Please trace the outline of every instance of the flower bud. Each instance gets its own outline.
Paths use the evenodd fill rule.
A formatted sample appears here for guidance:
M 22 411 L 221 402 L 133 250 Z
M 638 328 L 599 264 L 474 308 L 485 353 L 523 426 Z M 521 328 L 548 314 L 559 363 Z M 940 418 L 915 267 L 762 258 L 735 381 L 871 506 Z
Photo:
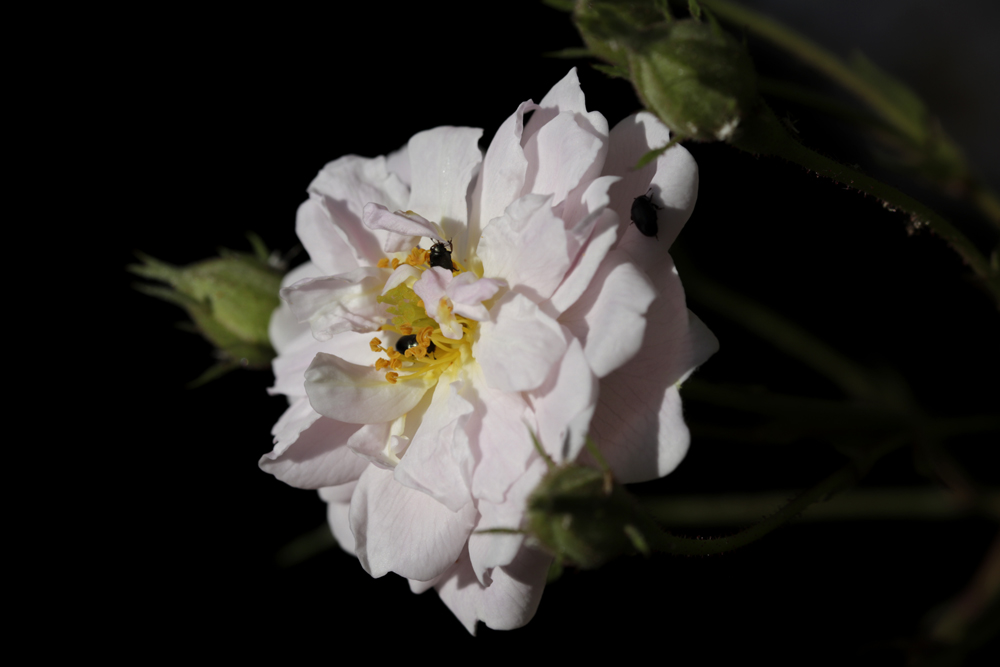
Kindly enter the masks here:
M 652 111 L 680 138 L 691 138 L 705 141 L 728 140 L 758 99 L 753 65 L 743 45 L 712 21 L 704 22 L 694 19 L 674 20 L 645 3 L 606 2 L 578 3 L 575 15 L 577 25 L 591 53 L 612 63 L 616 70 L 629 77 L 643 103 Z
M 610 475 L 591 468 L 570 464 L 552 468 L 529 497 L 527 505 L 527 530 L 544 548 L 555 556 L 558 562 L 569 562 L 584 568 L 594 568 L 615 557 L 647 550 L 636 527 L 636 511 L 631 496 L 620 486 L 612 483 Z
M 268 327 L 271 315 L 280 302 L 278 297 L 282 271 L 268 263 L 263 245 L 256 239 L 257 255 L 224 250 L 219 258 L 205 260 L 185 267 L 175 266 L 137 252 L 142 264 L 129 265 L 128 270 L 145 278 L 165 283 L 170 287 L 136 284 L 139 291 L 175 304 L 185 309 L 193 321 L 195 330 L 216 347 L 220 362 L 191 384 L 198 385 L 239 366 L 254 368 L 267 367 L 275 355 L 268 338 Z

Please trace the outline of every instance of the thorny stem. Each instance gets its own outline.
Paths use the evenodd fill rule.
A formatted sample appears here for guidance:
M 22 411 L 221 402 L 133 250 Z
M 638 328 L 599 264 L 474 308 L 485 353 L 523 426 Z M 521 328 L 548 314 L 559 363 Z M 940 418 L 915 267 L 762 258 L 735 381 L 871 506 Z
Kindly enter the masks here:
M 746 117 L 741 129 L 731 142 L 737 147 L 751 153 L 782 157 L 822 176 L 828 177 L 837 183 L 843 183 L 882 201 L 884 206 L 893 210 L 899 209 L 909 212 L 911 223 L 916 227 L 927 225 L 950 244 L 981 280 L 1000 307 L 1000 270 L 994 269 L 971 241 L 947 220 L 923 204 L 896 189 L 847 166 L 825 157 L 800 144 L 790 136 L 770 108 L 761 102 L 755 110 Z
M 723 0 L 703 0 L 704 4 L 723 19 L 738 24 L 802 60 L 830 78 L 868 105 L 892 131 L 913 147 L 924 147 L 927 142 L 927 129 L 921 119 L 915 118 L 892 100 L 881 88 L 860 75 L 835 55 L 774 20 L 734 3 Z M 961 165 L 961 180 L 966 186 L 973 202 L 994 226 L 1000 227 L 1000 199 L 971 173 L 960 157 L 956 162 Z M 952 141 L 938 134 L 937 139 L 946 143 L 946 152 L 957 156 L 961 153 Z M 927 219 L 926 215 L 907 206 L 900 205 L 915 215 Z M 930 225 L 935 226 L 933 219 L 928 219 Z

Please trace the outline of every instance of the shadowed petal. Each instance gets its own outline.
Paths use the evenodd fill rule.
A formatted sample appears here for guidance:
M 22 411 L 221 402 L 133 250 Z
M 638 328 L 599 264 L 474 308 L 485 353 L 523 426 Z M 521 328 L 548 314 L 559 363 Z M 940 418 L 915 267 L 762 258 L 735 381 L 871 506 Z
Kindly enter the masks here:
M 491 309 L 492 321 L 481 322 L 479 340 L 473 345 L 473 354 L 478 361 L 488 385 L 501 391 L 514 392 L 533 389 L 542 383 L 552 367 L 557 364 L 565 351 L 566 344 L 559 324 L 540 310 L 529 298 L 512 290 L 504 295 Z
M 472 405 L 459 394 L 462 387 L 461 380 L 451 383 L 439 382 L 429 407 L 422 417 L 420 425 L 402 459 L 395 469 L 395 479 L 402 484 L 419 491 L 426 493 L 453 511 L 458 511 L 472 501 L 470 490 L 474 460 L 468 436 L 463 427 L 473 409 Z
M 467 196 L 469 187 L 482 159 L 477 143 L 483 131 L 475 128 L 455 127 L 440 127 L 416 134 L 409 140 L 408 149 L 411 163 L 412 193 L 406 210 L 411 210 L 429 220 L 439 223 L 446 237 L 452 239 L 460 261 L 465 261 L 469 249 L 466 233 L 468 218 Z
M 327 510 L 327 516 L 331 531 L 338 544 L 343 550 L 352 555 L 356 555 L 355 540 L 350 527 L 349 517 L 350 499 L 356 486 L 357 481 L 338 486 L 319 489 L 319 496 L 328 503 Z
M 649 280 L 629 259 L 625 253 L 613 250 L 605 258 L 587 289 L 578 301 L 558 318 L 583 344 L 587 360 L 597 377 L 602 378 L 630 359 L 639 351 L 647 325 L 645 313 L 657 295 Z
M 624 119 L 611 132 L 611 145 L 603 173 L 618 175 L 623 179 L 610 188 L 611 206 L 619 215 L 621 227 L 619 238 L 634 234 L 638 237 L 636 241 L 647 240 L 637 229 L 630 229 L 631 209 L 634 199 L 652 189 L 651 195 L 655 204 L 661 207 L 657 214 L 658 228 L 658 244 L 661 252 L 669 248 L 692 212 L 697 197 L 698 183 L 698 169 L 695 160 L 683 146 L 676 145 L 638 171 L 633 168 L 645 153 L 666 145 L 670 138 L 669 130 L 652 114 L 643 112 Z
M 486 277 L 504 279 L 511 289 L 521 287 L 520 291 L 538 303 L 549 298 L 562 281 L 570 263 L 567 233 L 563 221 L 553 215 L 550 205 L 551 196 L 526 195 L 508 206 L 503 216 L 494 220 L 484 229 L 478 251 Z
M 386 381 L 384 372 L 376 371 L 373 367 L 351 364 L 336 356 L 320 352 L 305 373 L 305 388 L 314 409 L 321 414 L 335 420 L 357 424 L 372 424 L 394 420 L 418 404 L 429 387 L 420 380 L 393 384 Z
M 603 379 L 597 409 L 592 420 L 592 434 L 619 481 L 626 483 L 645 481 L 663 476 L 672 471 L 683 457 L 689 443 L 689 435 L 682 416 L 680 399 L 676 385 L 718 348 L 718 342 L 708 329 L 685 308 L 683 288 L 671 261 L 665 261 L 651 274 L 658 296 L 649 309 L 644 339 L 640 352 L 627 363 Z M 580 460 L 589 460 L 585 452 Z
M 539 551 L 523 546 L 514 560 L 507 566 L 494 569 L 490 586 L 485 587 L 479 583 L 473 571 L 467 551 L 463 552 L 461 559 L 447 576 L 441 578 L 435 585 L 440 597 L 471 634 L 475 635 L 477 622 L 482 621 L 490 628 L 498 630 L 514 629 L 525 625 L 533 618 L 541 598 L 551 557 Z
M 441 574 L 454 564 L 462 552 L 475 521 L 476 511 L 471 503 L 457 512 L 452 511 L 426 494 L 404 486 L 395 480 L 391 471 L 369 466 L 359 480 L 351 500 L 350 515 L 351 526 L 356 542 L 356 551 L 363 567 L 374 577 L 380 577 L 391 571 L 411 579 L 428 580 Z
M 290 443 L 279 442 L 275 449 L 261 458 L 259 464 L 262 470 L 269 472 L 289 485 L 305 489 L 313 489 L 344 484 L 358 479 L 368 463 L 347 446 L 349 439 L 363 426 L 335 421 L 313 413 L 317 418 Z M 308 399 L 301 399 L 292 406 L 291 411 L 304 402 L 308 405 Z

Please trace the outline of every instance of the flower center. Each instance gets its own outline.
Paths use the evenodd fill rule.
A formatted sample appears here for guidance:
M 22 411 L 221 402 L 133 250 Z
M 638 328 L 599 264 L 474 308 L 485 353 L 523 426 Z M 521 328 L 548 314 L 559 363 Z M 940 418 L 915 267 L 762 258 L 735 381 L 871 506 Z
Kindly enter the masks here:
M 450 369 L 453 373 L 466 361 L 472 359 L 471 351 L 477 325 L 476 321 L 454 314 L 447 298 L 443 297 L 435 313 L 447 313 L 449 330 L 454 331 L 457 325 L 461 327 L 461 337 L 457 339 L 444 336 L 440 324 L 429 316 L 423 302 L 408 283 L 401 283 L 378 298 L 378 302 L 389 304 L 387 310 L 392 317 L 390 324 L 382 325 L 381 330 L 398 333 L 400 337 L 394 347 L 384 347 L 378 337 L 369 341 L 372 351 L 386 354 L 375 361 L 376 370 L 386 370 L 385 380 L 393 384 L 420 378 L 429 384 L 435 383 L 442 374 Z M 384 268 L 408 264 L 422 271 L 434 266 L 442 266 L 441 259 L 445 244 L 436 244 L 430 251 L 415 246 L 403 260 L 382 258 L 377 265 Z M 450 258 L 452 272 L 456 276 L 464 270 L 457 260 Z

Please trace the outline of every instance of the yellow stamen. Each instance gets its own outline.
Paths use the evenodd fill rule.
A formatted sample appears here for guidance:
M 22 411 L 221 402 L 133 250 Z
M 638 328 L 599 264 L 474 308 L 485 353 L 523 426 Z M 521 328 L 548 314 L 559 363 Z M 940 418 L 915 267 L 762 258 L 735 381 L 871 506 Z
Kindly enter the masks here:
M 396 258 L 391 259 L 391 266 L 394 271 L 400 265 L 400 261 Z
M 380 339 L 376 337 L 376 338 L 371 339 L 370 344 L 370 349 L 374 352 L 378 352 L 382 351 L 381 343 Z
M 408 335 L 412 334 L 413 330 L 412 326 L 408 324 L 403 324 L 398 327 L 400 333 L 404 335 Z
M 386 379 L 389 383 L 394 384 L 396 383 L 398 378 L 398 374 L 394 372 L 387 372 L 386 375 Z
M 388 268 L 389 266 L 389 262 L 388 258 L 382 258 L 377 262 L 377 266 L 380 268 Z
M 434 330 L 433 327 L 428 326 L 423 328 L 418 332 L 417 337 L 417 341 L 420 346 L 421 347 L 426 349 L 431 341 L 431 335 Z

